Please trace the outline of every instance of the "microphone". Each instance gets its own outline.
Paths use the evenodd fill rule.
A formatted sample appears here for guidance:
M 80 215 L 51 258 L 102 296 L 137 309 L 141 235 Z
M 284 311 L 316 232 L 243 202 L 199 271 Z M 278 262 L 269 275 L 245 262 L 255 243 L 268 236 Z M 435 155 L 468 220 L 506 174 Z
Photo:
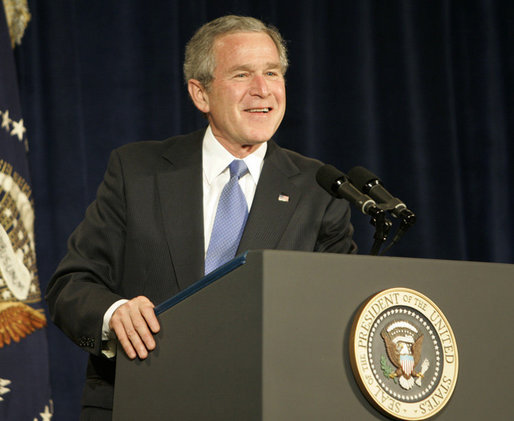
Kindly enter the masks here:
M 344 198 L 359 209 L 364 214 L 376 217 L 384 211 L 378 207 L 375 201 L 365 194 L 361 192 L 351 184 L 347 176 L 336 168 L 329 164 L 326 164 L 319 168 L 316 174 L 316 179 L 319 185 L 335 198 Z
M 379 203 L 379 206 L 389 211 L 394 216 L 402 220 L 405 224 L 410 225 L 414 224 L 416 217 L 414 213 L 399 199 L 391 195 L 384 187 L 380 179 L 374 174 L 372 172 L 361 166 L 356 166 L 349 171 L 348 175 L 351 181 L 359 190 L 368 195 Z

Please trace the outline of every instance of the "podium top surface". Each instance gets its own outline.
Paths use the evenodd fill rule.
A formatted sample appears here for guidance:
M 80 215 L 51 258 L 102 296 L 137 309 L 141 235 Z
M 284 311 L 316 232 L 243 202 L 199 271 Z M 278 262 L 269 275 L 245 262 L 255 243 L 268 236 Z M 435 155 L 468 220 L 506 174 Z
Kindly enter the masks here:
M 382 264 L 388 267 L 398 265 L 422 265 L 422 267 L 437 265 L 442 266 L 452 265 L 456 267 L 462 266 L 472 271 L 476 267 L 480 268 L 493 267 L 497 270 L 505 270 L 514 272 L 514 264 L 471 261 L 461 261 L 438 259 L 411 258 L 388 256 L 352 255 L 344 255 L 332 253 L 317 253 L 297 251 L 269 250 L 254 250 L 250 251 L 246 251 L 207 275 L 179 293 L 159 304 L 155 308 L 155 313 L 159 315 L 185 299 L 199 291 L 205 287 L 215 282 L 246 263 L 248 259 L 254 259 L 261 255 L 264 259 L 282 259 L 303 261 L 305 259 L 313 259 L 313 261 L 323 261 L 327 264 L 336 264 L 343 260 L 354 265 L 358 265 L 367 266 L 371 263 L 378 265 Z

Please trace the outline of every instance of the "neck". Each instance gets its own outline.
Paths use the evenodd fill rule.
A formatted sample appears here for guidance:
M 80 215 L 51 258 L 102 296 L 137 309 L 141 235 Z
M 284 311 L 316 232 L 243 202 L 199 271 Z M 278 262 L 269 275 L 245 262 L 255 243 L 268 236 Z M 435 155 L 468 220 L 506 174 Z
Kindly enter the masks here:
M 218 141 L 230 154 L 239 159 L 243 159 L 251 154 L 257 150 L 262 144 L 262 143 L 251 144 L 247 145 L 230 143 L 218 138 L 215 136 Z

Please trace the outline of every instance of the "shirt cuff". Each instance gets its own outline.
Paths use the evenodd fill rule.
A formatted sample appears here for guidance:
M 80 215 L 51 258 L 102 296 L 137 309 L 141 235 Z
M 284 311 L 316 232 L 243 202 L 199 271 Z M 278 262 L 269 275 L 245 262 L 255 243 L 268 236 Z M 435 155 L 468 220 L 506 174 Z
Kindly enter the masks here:
M 108 309 L 104 315 L 102 329 L 102 354 L 108 358 L 112 358 L 116 356 L 116 338 L 114 332 L 110 329 L 109 324 L 112 316 L 115 310 L 129 300 L 125 299 L 121 299 L 112 304 Z
M 110 321 L 115 310 L 129 300 L 125 299 L 120 299 L 111 305 L 104 315 L 102 329 L 102 340 L 105 341 L 115 338 L 114 333 L 109 326 Z

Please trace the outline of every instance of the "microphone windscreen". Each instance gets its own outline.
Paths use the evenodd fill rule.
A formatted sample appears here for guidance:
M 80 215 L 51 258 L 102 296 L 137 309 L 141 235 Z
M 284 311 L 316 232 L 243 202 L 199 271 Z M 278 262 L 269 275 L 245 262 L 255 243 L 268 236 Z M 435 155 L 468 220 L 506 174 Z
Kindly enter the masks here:
M 326 164 L 319 168 L 316 174 L 316 179 L 319 185 L 328 192 L 332 195 L 334 194 L 334 187 L 337 180 L 342 178 L 345 179 L 346 177 L 343 173 L 333 166 L 329 164 Z
M 362 191 L 365 185 L 375 180 L 380 181 L 378 177 L 373 173 L 367 169 L 361 166 L 356 166 L 351 169 L 348 173 L 348 177 L 349 177 L 353 185 L 355 185 L 358 189 Z

